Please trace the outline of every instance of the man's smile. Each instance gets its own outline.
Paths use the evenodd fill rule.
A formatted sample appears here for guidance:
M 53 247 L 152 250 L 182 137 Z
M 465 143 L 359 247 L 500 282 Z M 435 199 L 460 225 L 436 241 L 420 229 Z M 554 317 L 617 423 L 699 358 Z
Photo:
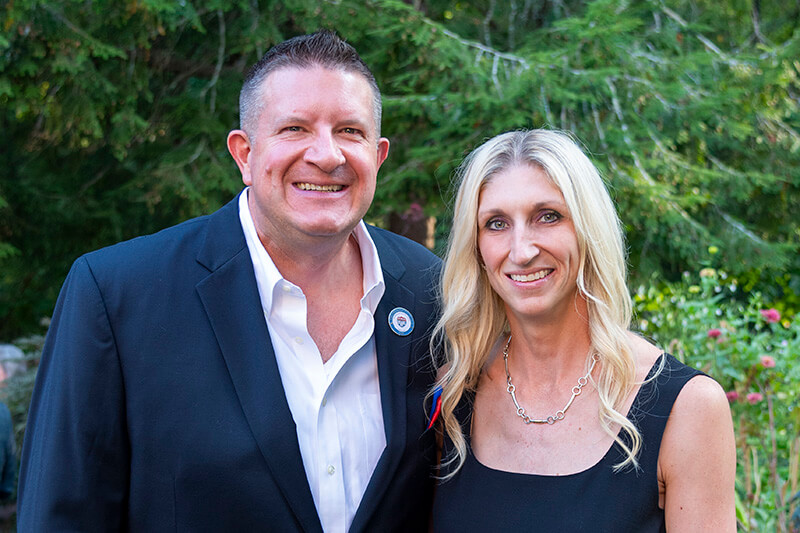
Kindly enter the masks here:
M 294 184 L 298 188 L 305 191 L 333 192 L 341 191 L 345 187 L 342 185 L 317 185 L 305 182 L 299 182 Z

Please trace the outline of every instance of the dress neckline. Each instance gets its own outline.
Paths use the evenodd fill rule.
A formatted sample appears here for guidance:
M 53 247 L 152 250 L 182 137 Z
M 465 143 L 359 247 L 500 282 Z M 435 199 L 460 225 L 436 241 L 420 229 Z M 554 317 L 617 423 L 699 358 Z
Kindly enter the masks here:
M 471 442 L 471 428 L 472 424 L 471 418 L 467 426 L 470 430 L 466 435 L 468 450 L 466 461 L 474 462 L 479 468 L 499 475 L 520 476 L 527 478 L 558 479 L 569 479 L 588 474 L 598 468 L 609 460 L 609 456 L 615 448 L 616 440 L 612 441 L 609 447 L 600 459 L 594 464 L 581 471 L 560 475 L 541 474 L 516 472 L 498 469 L 486 465 L 479 461 L 472 450 Z M 667 356 L 667 352 L 662 352 L 650 368 L 645 379 L 640 385 L 626 416 L 629 420 L 641 402 L 642 396 L 642 392 L 651 385 L 656 376 L 656 372 L 660 370 L 666 362 L 661 363 Z M 622 430 L 616 435 L 620 437 Z M 472 415 L 470 412 L 470 419 Z

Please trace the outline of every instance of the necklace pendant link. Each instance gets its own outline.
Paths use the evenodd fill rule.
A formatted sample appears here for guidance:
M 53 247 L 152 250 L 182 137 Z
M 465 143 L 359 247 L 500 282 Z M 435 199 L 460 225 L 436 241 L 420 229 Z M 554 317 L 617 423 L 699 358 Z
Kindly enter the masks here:
M 586 375 L 578 378 L 577 385 L 573 386 L 571 391 L 572 393 L 571 397 L 564 407 L 553 415 L 543 419 L 535 419 L 526 414 L 524 408 L 520 406 L 515 394 L 516 388 L 512 382 L 508 365 L 509 350 L 512 337 L 510 334 L 503 350 L 504 363 L 507 380 L 507 392 L 510 394 L 517 411 L 517 415 L 521 418 L 526 425 L 535 424 L 545 424 L 552 425 L 556 422 L 564 419 L 567 411 L 577 396 L 581 394 L 583 387 L 588 384 L 590 377 L 595 366 L 599 359 L 599 355 L 596 353 L 592 354 L 590 367 Z

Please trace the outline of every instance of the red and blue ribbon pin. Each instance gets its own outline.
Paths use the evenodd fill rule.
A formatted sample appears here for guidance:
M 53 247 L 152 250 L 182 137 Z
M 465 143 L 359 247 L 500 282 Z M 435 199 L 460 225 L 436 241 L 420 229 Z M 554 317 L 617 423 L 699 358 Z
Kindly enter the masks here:
M 430 412 L 429 417 L 429 423 L 426 430 L 431 428 L 438 417 L 440 413 L 441 409 L 442 400 L 441 395 L 443 390 L 441 386 L 437 386 L 433 394 L 432 399 L 432 403 Z

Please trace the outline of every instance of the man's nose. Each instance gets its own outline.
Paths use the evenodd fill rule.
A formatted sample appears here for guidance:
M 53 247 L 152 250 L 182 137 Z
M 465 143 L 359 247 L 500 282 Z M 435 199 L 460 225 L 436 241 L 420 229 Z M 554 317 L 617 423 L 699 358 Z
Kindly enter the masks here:
M 511 247 L 509 251 L 509 258 L 514 264 L 521 265 L 525 265 L 539 255 L 540 250 L 536 243 L 535 233 L 527 229 L 521 229 L 515 230 L 512 238 Z
M 345 163 L 345 158 L 334 136 L 330 133 L 325 132 L 316 134 L 311 144 L 306 150 L 304 156 L 304 160 L 309 163 L 313 164 L 325 172 L 331 172 Z

